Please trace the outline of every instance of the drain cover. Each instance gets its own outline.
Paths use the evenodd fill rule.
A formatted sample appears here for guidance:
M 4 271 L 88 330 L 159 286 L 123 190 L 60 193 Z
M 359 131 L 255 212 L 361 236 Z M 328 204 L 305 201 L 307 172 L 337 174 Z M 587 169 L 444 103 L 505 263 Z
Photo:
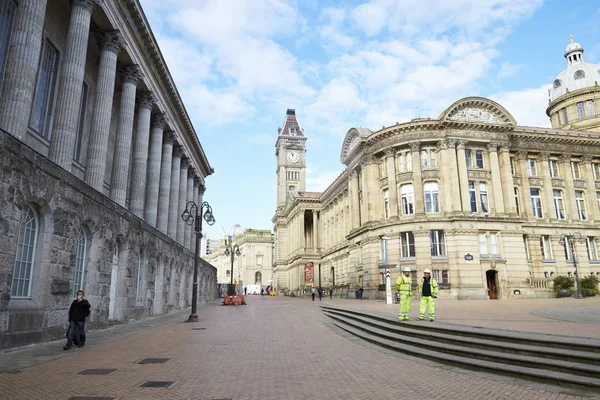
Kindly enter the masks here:
M 72 397 L 67 400 L 114 400 L 114 397 Z
M 170 359 L 168 358 L 148 358 L 140 361 L 139 364 L 159 364 L 164 363 Z
M 107 375 L 117 370 L 115 369 L 87 369 L 78 373 L 78 374 L 89 375 Z
M 206 328 L 192 328 L 192 330 L 206 330 Z M 218 398 L 217 400 L 219 400 Z
M 141 387 L 150 388 L 167 388 L 173 384 L 175 382 L 171 381 L 148 381 L 141 385 Z

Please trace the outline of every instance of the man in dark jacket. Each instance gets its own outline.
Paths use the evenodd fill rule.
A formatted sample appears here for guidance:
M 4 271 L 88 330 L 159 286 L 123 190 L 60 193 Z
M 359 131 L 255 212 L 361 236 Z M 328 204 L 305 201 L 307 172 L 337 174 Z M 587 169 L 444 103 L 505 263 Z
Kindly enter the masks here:
M 71 305 L 69 312 L 69 320 L 70 326 L 68 332 L 68 340 L 67 344 L 64 348 L 64 350 L 69 350 L 72 346 L 75 329 L 79 328 L 80 334 L 80 342 L 79 347 L 83 347 L 85 344 L 85 332 L 84 327 L 86 318 L 90 313 L 91 304 L 87 300 L 83 299 L 84 293 L 81 289 L 77 293 L 77 297 Z

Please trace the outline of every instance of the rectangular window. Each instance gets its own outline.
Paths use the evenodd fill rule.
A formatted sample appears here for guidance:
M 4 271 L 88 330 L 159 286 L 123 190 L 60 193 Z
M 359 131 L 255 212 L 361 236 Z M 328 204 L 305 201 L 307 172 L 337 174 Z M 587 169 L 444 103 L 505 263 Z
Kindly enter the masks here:
M 511 173 L 513 176 L 516 175 L 517 170 L 516 165 L 515 159 L 511 157 L 510 159 L 510 163 Z
M 592 163 L 592 166 L 593 176 L 595 180 L 600 180 L 600 163 Z
M 412 232 L 402 232 L 401 235 L 401 257 L 403 258 L 416 257 L 415 249 L 415 245 L 414 236 Z
M 528 175 L 531 176 L 537 176 L 537 172 L 536 161 L 535 159 L 527 159 L 527 163 Z
M 398 162 L 398 171 L 400 172 L 404 172 L 405 170 L 405 158 L 403 153 L 399 153 L 397 156 Z
M 584 106 L 583 102 L 580 102 L 576 103 L 576 104 L 578 116 L 578 119 L 581 120 L 585 119 L 585 115 Z
M 426 182 L 424 185 L 424 190 L 426 210 L 427 213 L 439 213 L 439 188 L 437 182 Z
M 488 200 L 487 187 L 486 183 L 480 183 L 479 186 L 479 192 L 481 208 L 481 212 L 486 213 L 488 212 Z
M 439 230 L 440 231 L 430 231 L 430 238 L 431 256 L 435 257 L 438 256 L 446 256 L 445 239 L 443 231 Z
M 401 185 L 401 197 L 402 209 L 403 215 L 409 215 L 414 214 L 414 190 L 412 184 Z
M 263 256 L 261 255 L 257 255 L 256 258 L 256 265 L 258 266 L 262 266 Z
M 586 240 L 586 244 L 588 256 L 588 259 L 592 261 L 598 260 L 597 255 L 597 251 L 596 246 L 595 237 L 587 237 Z
M 550 174 L 550 176 L 554 178 L 558 178 L 560 176 L 559 171 L 558 163 L 557 160 L 549 160 L 548 163 Z
M 48 139 L 50 136 L 50 130 L 52 102 L 58 66 L 59 58 L 58 50 L 47 40 L 42 48 L 42 55 L 37 84 L 30 125 L 35 132 Z
M 553 258 L 551 246 L 550 237 L 546 235 L 542 235 L 540 239 L 540 244 L 542 252 L 542 256 L 544 260 L 553 260 Z
M 565 240 L 563 246 L 565 257 L 566 260 L 568 261 L 572 261 L 573 259 L 573 253 L 571 247 L 571 240 Z
M 388 219 L 390 216 L 390 207 L 389 190 L 387 189 L 383 191 L 384 207 L 384 219 Z
M 387 244 L 387 239 L 384 239 L 384 237 L 380 237 L 380 261 L 384 262 L 386 258 Z
M 585 204 L 584 195 L 583 191 L 575 191 L 576 199 L 576 203 L 578 214 L 579 219 L 584 220 L 588 219 L 587 218 Z
M 429 168 L 429 162 L 428 151 L 426 150 L 422 150 L 421 153 L 421 158 L 422 168 L 424 169 Z
M 568 124 L 568 120 L 569 122 L 567 115 L 566 108 L 564 108 L 560 111 L 562 112 L 562 116 L 563 124 Z
M 593 100 L 590 100 L 586 101 L 586 114 L 588 118 L 594 117 L 595 115 L 594 104 Z
M 383 178 L 387 176 L 386 160 L 384 158 L 380 160 L 380 177 Z
M 540 190 L 538 189 L 530 189 L 531 200 L 533 216 L 537 218 L 543 218 L 543 215 L 541 201 Z
M 520 215 L 520 210 L 519 195 L 519 191 L 517 187 L 514 187 L 515 204 L 516 208 L 516 213 Z
M 473 164 L 472 157 L 472 151 L 468 149 L 466 150 L 465 151 L 465 156 L 467 168 L 472 168 Z
M 523 240 L 526 256 L 527 260 L 531 260 L 531 257 L 529 247 L 528 239 L 526 235 L 523 235 Z
M 405 156 L 406 164 L 406 170 L 408 171 L 412 171 L 412 154 L 410 151 L 406 153 L 406 158 Z
M 580 167 L 579 163 L 577 162 L 570 162 L 572 174 L 573 179 L 579 179 L 581 178 Z
M 481 169 L 484 168 L 483 153 L 483 151 L 479 150 L 465 150 L 465 153 L 467 168 L 477 168 Z
M 449 271 L 447 270 L 442 270 L 442 276 L 441 283 L 444 284 L 449 284 Z M 439 281 L 438 282 L 439 284 Z
M 475 164 L 476 168 L 483 169 L 484 167 L 483 155 L 483 151 L 476 151 L 475 154 Z
M 9 45 L 13 22 L 16 9 L 16 4 L 11 0 L 0 0 L 0 92 L 1 94 L 5 67 L 7 60 Z
M 496 255 L 500 254 L 499 253 L 497 242 L 497 233 L 493 232 L 492 231 L 489 235 L 490 250 L 491 254 Z
M 429 157 L 429 162 L 430 168 L 436 168 L 436 151 L 432 149 L 431 149 L 429 153 L 430 159 Z
M 78 122 L 76 141 L 74 157 L 74 160 L 80 161 L 82 156 L 81 152 L 81 148 L 84 134 L 85 121 L 85 117 L 87 105 L 87 100 L 88 86 L 84 81 L 82 88 L 80 107 Z
M 479 233 L 478 236 L 479 243 L 479 247 L 480 255 L 486 256 L 490 253 L 488 253 L 487 240 L 485 233 Z
M 556 214 L 556 218 L 561 219 L 565 219 L 564 204 L 563 200 L 562 191 L 557 189 L 553 189 L 554 205 Z
M 469 194 L 470 198 L 471 212 L 475 213 L 476 211 L 477 213 L 477 199 L 475 186 L 475 182 L 470 181 L 469 184 Z

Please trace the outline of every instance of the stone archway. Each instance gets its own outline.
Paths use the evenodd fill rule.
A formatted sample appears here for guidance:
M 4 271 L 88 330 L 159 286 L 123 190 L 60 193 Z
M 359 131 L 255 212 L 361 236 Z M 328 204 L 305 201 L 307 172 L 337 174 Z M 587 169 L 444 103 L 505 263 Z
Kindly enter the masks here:
M 495 270 L 489 270 L 487 271 L 486 272 L 486 278 L 488 294 L 488 298 L 491 299 L 498 299 L 499 297 L 498 280 L 498 272 Z

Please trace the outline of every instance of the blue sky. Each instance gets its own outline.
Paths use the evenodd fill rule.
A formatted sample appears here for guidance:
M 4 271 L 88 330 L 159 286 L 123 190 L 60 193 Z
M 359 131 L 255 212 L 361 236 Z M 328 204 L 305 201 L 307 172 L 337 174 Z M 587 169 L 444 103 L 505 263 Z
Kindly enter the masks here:
M 344 169 L 338 157 L 344 135 L 352 127 L 364 126 L 373 130 L 417 117 L 436 117 L 456 100 L 471 95 L 489 97 L 499 102 L 513 114 L 520 125 L 550 126 L 545 113 L 548 87 L 566 64 L 563 54 L 571 33 L 583 45 L 585 62 L 600 63 L 600 2 L 593 0 L 570 2 L 558 0 L 382 0 L 337 2 L 325 0 L 140 0 L 206 153 L 216 173 L 208 178 L 205 198 L 212 206 L 218 223 L 205 230 L 209 237 L 218 237 L 237 223 L 245 228 L 270 229 L 276 201 L 275 142 L 287 108 L 294 108 L 307 137 L 307 191 L 321 191 Z

